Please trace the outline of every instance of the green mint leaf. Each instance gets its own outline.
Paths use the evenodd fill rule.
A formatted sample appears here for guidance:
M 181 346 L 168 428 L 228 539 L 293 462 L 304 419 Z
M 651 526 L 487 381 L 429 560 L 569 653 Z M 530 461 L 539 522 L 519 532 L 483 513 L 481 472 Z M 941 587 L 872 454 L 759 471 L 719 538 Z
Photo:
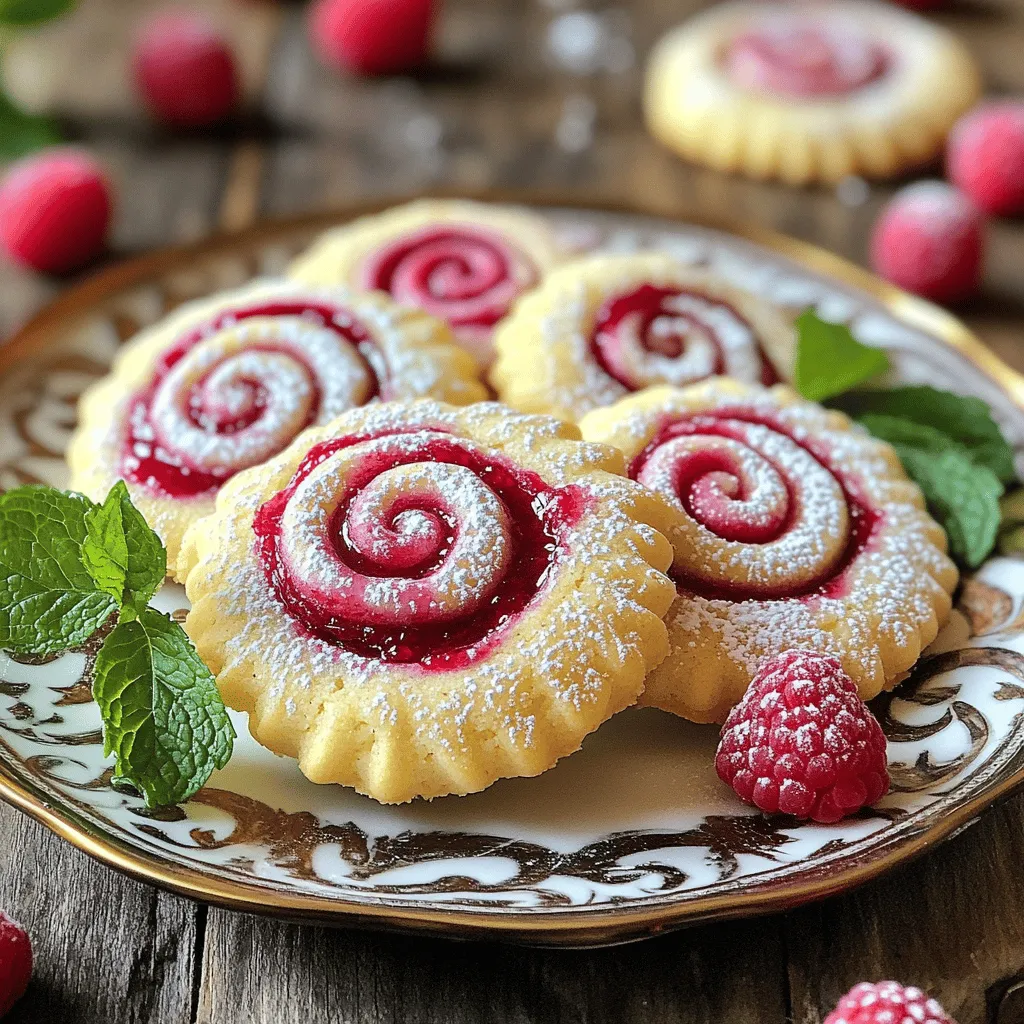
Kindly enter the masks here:
M 215 768 L 223 768 L 231 756 L 235 734 L 211 672 L 199 657 L 182 628 L 154 609 L 144 608 L 137 619 L 119 623 L 104 641 L 95 661 L 93 691 L 103 719 L 105 752 L 115 754 L 117 775 L 133 784 L 144 796 L 149 807 L 184 802 L 204 785 Z
M 866 413 L 878 413 L 898 417 L 938 429 L 969 450 L 974 461 L 990 468 L 1003 483 L 1011 483 L 1016 477 L 1013 450 L 1004 438 L 987 405 L 983 400 L 925 386 L 908 386 L 891 389 L 858 391 L 844 396 L 835 404 L 857 418 Z
M 972 568 L 981 564 L 994 547 L 1001 520 L 999 500 L 1004 486 L 990 468 L 974 461 L 966 449 L 935 428 L 887 415 L 870 413 L 861 417 L 860 422 L 872 433 L 893 445 L 909 476 L 920 486 L 932 513 L 946 530 L 952 553 Z
M 102 506 L 95 506 L 87 516 L 88 535 L 83 548 L 83 559 L 98 588 L 115 597 L 122 609 L 121 619 L 136 618 L 162 584 L 166 573 L 166 552 L 161 542 L 132 503 L 124 481 L 118 481 L 112 488 Z
M 82 546 L 87 533 L 86 517 L 93 504 L 81 495 L 32 484 L 0 494 L 0 647 L 17 653 L 50 654 L 84 643 L 106 621 L 117 606 L 112 595 L 98 590 L 82 559 Z
M 67 13 L 75 7 L 76 0 L 0 0 L 0 23 L 22 26 L 36 24 L 50 20 Z
M 0 93 L 0 159 L 14 159 L 48 146 L 54 145 L 62 141 L 62 135 L 54 120 L 47 117 L 27 114 L 15 106 L 7 97 Z
M 884 351 L 864 345 L 856 340 L 847 327 L 825 321 L 808 308 L 795 321 L 798 337 L 794 373 L 794 385 L 799 393 L 810 400 L 819 402 L 845 392 L 889 368 L 889 360 Z

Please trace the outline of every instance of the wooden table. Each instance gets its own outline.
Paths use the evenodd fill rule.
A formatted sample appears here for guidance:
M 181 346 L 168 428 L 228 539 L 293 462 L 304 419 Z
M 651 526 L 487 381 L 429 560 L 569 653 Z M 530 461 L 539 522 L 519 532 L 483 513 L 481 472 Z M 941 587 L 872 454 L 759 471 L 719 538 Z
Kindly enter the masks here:
M 1024 1022 L 1024 794 L 920 861 L 851 895 L 770 919 L 700 928 L 631 947 L 591 952 L 544 951 L 290 926 L 194 905 L 110 873 L 7 807 L 0 809 L 0 903 L 27 924 L 35 940 L 36 979 L 11 1021 L 80 1024 L 298 1022 L 519 1022 L 817 1024 L 847 987 L 862 979 L 895 978 L 929 988 L 962 1024 Z M 73 18 L 17 42 L 4 67 L 13 92 L 61 113 L 72 135 L 84 139 L 110 167 L 119 198 L 112 257 L 243 226 L 256 219 L 431 187 L 544 187 L 644 205 L 670 213 L 691 208 L 768 225 L 862 260 L 872 218 L 891 189 L 801 190 L 752 183 L 686 167 L 647 139 L 637 114 L 643 56 L 656 37 L 696 4 L 689 0 L 626 0 L 574 23 L 563 21 L 574 0 L 450 0 L 442 23 L 439 64 L 415 79 L 345 81 L 324 71 L 311 59 L 299 6 L 225 0 L 206 4 L 236 38 L 244 66 L 248 112 L 215 134 L 169 135 L 152 128 L 133 105 L 124 70 L 125 41 L 144 0 L 84 0 Z M 984 295 L 959 312 L 1006 360 L 1024 369 L 1024 224 L 1002 220 L 991 227 L 991 256 Z M 992 92 L 1024 92 L 1024 2 L 958 2 L 938 17 L 960 33 L 982 61 Z M 61 287 L 0 264 L 0 330 L 7 332 Z M 548 42 L 566 44 L 588 31 L 604 45 L 554 60 Z

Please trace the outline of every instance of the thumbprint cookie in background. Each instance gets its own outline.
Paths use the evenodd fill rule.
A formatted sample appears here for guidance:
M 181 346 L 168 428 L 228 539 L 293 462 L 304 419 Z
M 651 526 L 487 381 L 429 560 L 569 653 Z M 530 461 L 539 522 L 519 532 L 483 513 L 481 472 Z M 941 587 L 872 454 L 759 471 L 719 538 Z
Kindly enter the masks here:
M 134 502 L 167 546 L 169 571 L 174 574 L 181 540 L 189 524 L 213 511 L 215 494 L 230 477 L 279 453 L 305 428 L 328 422 L 350 408 L 383 400 L 428 396 L 463 405 L 486 397 L 472 358 L 456 345 L 447 326 L 422 312 L 401 308 L 384 295 L 359 294 L 343 288 L 319 289 L 288 282 L 260 282 L 187 305 L 132 339 L 120 352 L 111 373 L 84 394 L 79 407 L 79 425 L 68 450 L 72 487 L 99 501 L 117 479 L 125 479 Z
M 981 92 L 980 74 L 970 53 L 951 32 L 911 12 L 866 0 L 836 0 L 826 3 L 794 4 L 737 2 L 718 5 L 674 29 L 657 44 L 648 64 L 644 106 L 648 127 L 659 140 L 688 159 L 718 169 L 797 184 L 839 180 L 849 174 L 888 178 L 937 157 L 954 122 L 975 103 Z
M 289 276 L 310 284 L 346 284 L 357 289 L 387 291 L 398 303 L 420 308 L 448 322 L 459 342 L 485 367 L 492 360 L 492 333 L 522 293 L 534 287 L 563 256 L 551 228 L 543 218 L 526 210 L 465 200 L 418 200 L 329 231 L 293 263 Z
M 537 290 L 523 298 L 512 315 L 500 325 L 496 337 L 497 359 L 489 378 L 501 400 L 522 411 L 547 413 L 574 422 L 594 408 L 609 405 L 632 392 L 660 384 L 684 386 L 714 375 L 726 375 L 748 383 L 770 383 L 790 374 L 795 346 L 794 325 L 779 309 L 754 294 L 738 289 L 710 270 L 685 265 L 663 252 L 647 252 L 623 255 L 592 255 L 553 270 Z
M 308 431 L 263 467 L 238 473 L 219 493 L 215 513 L 191 528 L 185 542 L 186 589 L 193 606 L 184 625 L 230 706 L 248 712 L 254 738 L 277 753 L 297 757 L 302 771 L 316 783 L 342 783 L 385 803 L 480 791 L 501 777 L 538 775 L 578 748 L 584 738 L 610 716 L 637 701 L 646 675 L 669 650 L 663 618 L 676 594 L 667 575 L 673 552 L 661 531 L 670 515 L 652 492 L 622 474 L 622 454 L 610 446 L 581 442 L 577 428 L 551 418 L 521 415 L 492 402 L 460 409 L 430 401 L 368 405 Z
M 717 378 L 687 389 L 655 388 L 588 415 L 580 425 L 585 438 L 615 445 L 625 453 L 628 475 L 660 496 L 672 521 L 666 533 L 675 551 L 671 574 L 679 591 L 667 618 L 672 652 L 649 678 L 643 701 L 699 722 L 720 722 L 742 697 L 763 659 L 794 648 L 837 657 L 865 700 L 896 684 L 915 662 L 948 616 L 959 572 L 946 553 L 946 534 L 927 512 L 919 487 L 908 479 L 894 450 L 843 415 L 805 400 L 783 385 L 767 389 Z

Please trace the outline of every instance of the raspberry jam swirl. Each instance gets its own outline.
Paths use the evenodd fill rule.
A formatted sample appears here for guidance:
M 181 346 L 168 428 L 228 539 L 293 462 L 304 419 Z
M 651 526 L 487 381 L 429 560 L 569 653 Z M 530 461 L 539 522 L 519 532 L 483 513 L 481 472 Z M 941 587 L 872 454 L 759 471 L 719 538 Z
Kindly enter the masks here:
M 602 369 L 631 392 L 656 384 L 688 385 L 713 375 L 725 374 L 750 384 L 765 381 L 766 368 L 752 327 L 729 304 L 697 292 L 645 284 L 635 290 L 609 299 L 598 313 L 591 337 L 591 350 Z
M 742 88 L 800 99 L 824 98 L 846 95 L 877 81 L 887 72 L 890 62 L 886 49 L 850 23 L 828 24 L 800 19 L 785 19 L 765 24 L 739 36 L 728 47 L 724 58 L 726 71 L 733 82 Z
M 682 514 L 670 538 L 675 552 L 672 573 L 681 591 L 728 600 L 795 598 L 810 595 L 842 596 L 845 572 L 859 553 L 868 546 L 883 517 L 863 499 L 857 482 L 832 464 L 827 447 L 806 438 L 797 438 L 783 423 L 752 410 L 722 410 L 668 421 L 630 467 L 630 476 L 666 498 Z
M 551 488 L 537 475 L 465 440 L 437 430 L 412 428 L 395 433 L 353 436 L 315 444 L 286 488 L 267 501 L 253 520 L 259 556 L 273 590 L 290 615 L 310 633 L 350 653 L 380 661 L 413 664 L 436 670 L 464 667 L 490 652 L 545 582 L 570 529 L 578 520 L 587 500 L 578 487 Z
M 134 398 L 128 417 L 119 470 L 124 478 L 167 498 L 186 499 L 209 494 L 231 476 L 278 453 L 307 425 L 325 422 L 352 407 L 366 403 L 380 391 L 381 358 L 365 331 L 344 309 L 320 303 L 283 300 L 228 310 L 191 330 L 161 358 L 149 387 Z
M 446 321 L 463 341 L 481 341 L 489 339 L 493 326 L 504 316 L 520 293 L 535 284 L 537 273 L 532 262 L 500 234 L 470 224 L 449 224 L 429 227 L 402 236 L 371 255 L 362 268 L 360 286 L 387 292 L 400 303 L 417 307 Z

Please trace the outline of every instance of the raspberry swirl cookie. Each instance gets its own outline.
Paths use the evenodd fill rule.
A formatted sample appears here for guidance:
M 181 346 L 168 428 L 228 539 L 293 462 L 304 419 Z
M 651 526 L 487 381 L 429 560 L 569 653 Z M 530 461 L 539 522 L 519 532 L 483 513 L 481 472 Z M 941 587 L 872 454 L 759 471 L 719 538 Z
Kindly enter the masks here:
M 423 313 L 400 308 L 385 296 L 358 294 L 342 288 L 318 289 L 287 282 L 261 282 L 188 305 L 134 338 L 121 350 L 111 374 L 85 393 L 79 407 L 79 425 L 68 452 L 72 487 L 99 501 L 118 478 L 125 479 L 135 503 L 166 544 L 172 574 L 186 527 L 212 511 L 217 490 L 234 474 L 279 453 L 306 427 L 327 422 L 350 408 L 379 400 L 431 396 L 463 405 L 486 397 L 471 358 L 456 346 L 446 326 Z
M 687 158 L 719 169 L 790 182 L 835 181 L 851 173 L 886 178 L 937 156 L 954 121 L 977 101 L 981 86 L 979 73 L 969 53 L 952 33 L 912 13 L 865 0 L 835 0 L 829 3 L 793 4 L 739 2 L 719 5 L 670 32 L 657 46 L 648 65 L 644 112 L 652 134 Z
M 671 572 L 679 593 L 667 618 L 672 648 L 669 658 L 649 677 L 644 702 L 700 722 L 721 721 L 742 696 L 763 659 L 795 647 L 838 657 L 865 700 L 894 685 L 913 665 L 947 616 L 959 574 L 946 554 L 945 534 L 926 512 L 920 490 L 906 476 L 894 451 L 845 417 L 802 399 L 783 385 L 767 389 L 718 378 L 686 389 L 655 388 L 588 415 L 580 426 L 586 438 L 617 445 L 625 454 L 629 475 L 659 495 L 672 518 L 667 534 L 675 550 Z
M 533 287 L 560 258 L 560 250 L 546 221 L 526 211 L 464 200 L 418 200 L 328 232 L 291 266 L 290 276 L 312 284 L 345 283 L 357 288 L 386 291 L 402 304 L 421 308 L 449 323 L 460 343 L 484 365 L 490 364 L 492 331 L 521 293 Z
M 495 403 L 482 403 L 463 409 L 423 400 L 360 408 L 307 432 L 265 466 L 236 475 L 218 494 L 216 512 L 188 531 L 183 558 L 192 607 L 185 626 L 230 705 L 249 712 L 254 737 L 278 753 L 297 757 L 302 771 L 314 782 L 346 784 L 385 803 L 479 791 L 501 777 L 537 775 L 580 746 L 582 739 L 615 712 L 637 701 L 646 674 L 668 651 L 664 618 L 676 591 L 666 575 L 672 551 L 660 531 L 667 514 L 653 494 L 621 475 L 622 453 L 607 446 L 581 442 L 576 428 L 547 417 L 523 416 Z
M 770 383 L 791 371 L 795 329 L 778 309 L 757 296 L 731 286 L 712 271 L 683 264 L 664 253 L 650 252 L 625 255 L 587 257 L 554 270 L 539 289 L 524 298 L 496 334 L 497 359 L 490 378 L 501 400 L 523 411 L 548 413 L 575 422 L 592 409 L 611 404 L 630 393 L 658 384 L 687 385 L 713 375 L 725 375 L 751 383 Z

